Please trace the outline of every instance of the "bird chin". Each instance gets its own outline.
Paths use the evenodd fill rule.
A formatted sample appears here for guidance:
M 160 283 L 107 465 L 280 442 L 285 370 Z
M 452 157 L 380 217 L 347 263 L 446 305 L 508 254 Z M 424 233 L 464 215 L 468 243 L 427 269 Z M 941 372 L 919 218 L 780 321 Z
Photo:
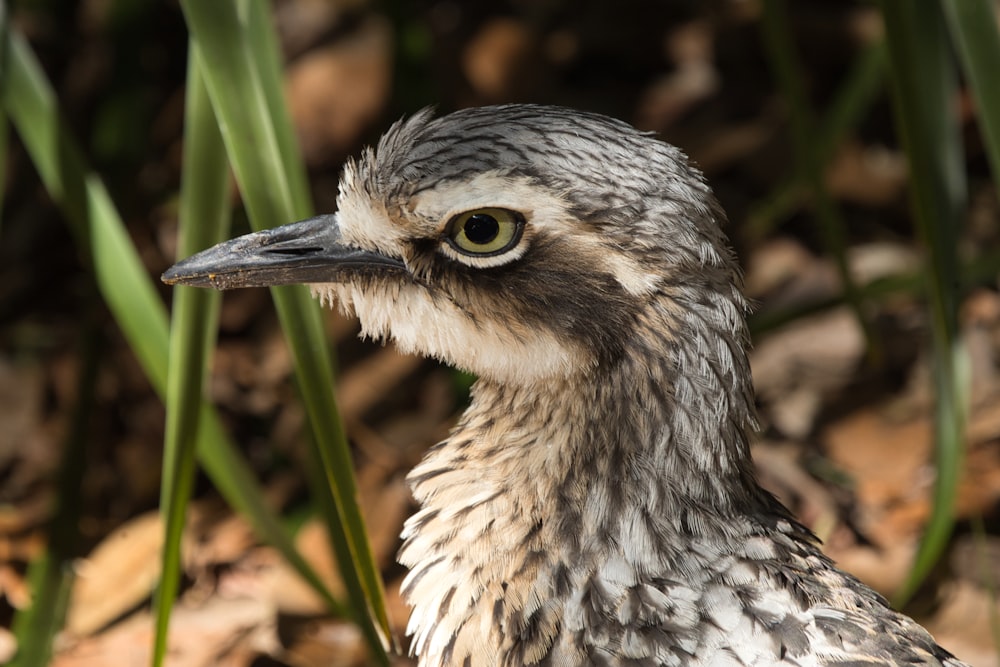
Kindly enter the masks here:
M 447 300 L 433 298 L 427 292 L 412 285 L 379 282 L 366 285 L 351 283 L 310 284 L 313 295 L 325 306 L 336 306 L 347 315 L 356 315 L 361 322 L 361 338 L 393 341 L 400 352 L 430 357 L 501 384 L 527 386 L 567 379 L 593 366 L 593 360 L 579 347 L 540 332 L 513 331 L 498 321 L 497 326 L 483 326 L 474 322 L 459 307 Z
M 338 288 L 344 286 L 333 283 L 325 283 L 321 284 L 310 284 L 309 286 L 312 296 L 318 300 L 321 306 L 327 307 L 332 309 L 336 307 L 345 315 L 349 315 L 353 314 L 352 306 Z

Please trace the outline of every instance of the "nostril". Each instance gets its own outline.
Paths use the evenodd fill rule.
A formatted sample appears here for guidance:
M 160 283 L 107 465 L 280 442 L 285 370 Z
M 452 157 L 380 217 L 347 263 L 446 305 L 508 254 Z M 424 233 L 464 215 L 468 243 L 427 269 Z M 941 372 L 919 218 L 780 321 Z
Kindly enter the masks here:
M 275 247 L 267 249 L 263 252 L 269 255 L 275 255 L 293 257 L 297 257 L 318 254 L 322 252 L 323 248 L 318 246 L 300 246 L 296 247 Z

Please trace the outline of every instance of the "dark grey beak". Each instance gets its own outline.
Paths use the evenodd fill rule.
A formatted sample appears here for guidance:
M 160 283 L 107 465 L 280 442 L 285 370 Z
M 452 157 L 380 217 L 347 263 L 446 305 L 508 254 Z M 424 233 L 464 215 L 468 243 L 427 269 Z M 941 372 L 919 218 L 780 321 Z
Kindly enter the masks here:
M 322 216 L 246 235 L 224 242 L 179 262 L 166 271 L 161 278 L 165 283 L 214 288 L 221 290 L 245 287 L 274 286 L 295 284 L 340 282 L 362 273 L 406 272 L 402 260 L 343 245 L 335 214 Z

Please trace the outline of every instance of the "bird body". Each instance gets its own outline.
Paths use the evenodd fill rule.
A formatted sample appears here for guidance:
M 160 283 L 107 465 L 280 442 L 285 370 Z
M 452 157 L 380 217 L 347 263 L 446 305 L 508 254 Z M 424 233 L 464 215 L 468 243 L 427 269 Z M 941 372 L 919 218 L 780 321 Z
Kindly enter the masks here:
M 449 438 L 432 449 L 408 478 L 421 509 L 406 523 L 400 561 L 411 569 L 402 588 L 413 609 L 408 629 L 421 667 L 548 665 L 554 667 L 610 666 L 961 665 L 917 624 L 891 609 L 878 594 L 832 565 L 813 538 L 754 478 L 748 441 L 756 425 L 740 273 L 722 230 L 724 215 L 701 176 L 677 149 L 616 120 L 563 108 L 511 105 L 460 111 L 434 120 L 427 111 L 394 125 L 378 144 L 344 169 L 336 214 L 233 240 L 174 266 L 165 280 L 220 287 L 307 282 L 321 300 L 355 311 L 367 336 L 393 339 L 402 350 L 433 356 L 478 374 L 470 405 Z

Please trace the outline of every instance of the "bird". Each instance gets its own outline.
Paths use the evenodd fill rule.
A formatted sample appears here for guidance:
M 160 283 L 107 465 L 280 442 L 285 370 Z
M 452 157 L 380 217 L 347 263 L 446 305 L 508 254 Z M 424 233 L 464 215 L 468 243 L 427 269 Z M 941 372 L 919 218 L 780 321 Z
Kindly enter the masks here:
M 407 632 L 420 667 L 818 666 L 963 665 L 912 619 L 891 609 L 884 597 L 831 563 L 814 535 L 756 481 L 749 445 L 758 425 L 748 355 L 747 302 L 737 260 L 725 234 L 726 216 L 702 174 L 679 149 L 618 119 L 562 107 L 514 104 L 465 109 L 438 116 L 428 109 L 401 120 L 342 169 L 336 212 L 239 237 L 180 261 L 163 274 L 164 282 L 222 289 L 302 283 L 322 302 L 356 314 L 364 337 L 392 340 L 400 350 L 433 357 L 475 374 L 469 405 L 448 438 L 432 447 L 407 478 L 419 508 L 404 526 L 399 561 L 409 569 L 401 589 L 411 608 Z

